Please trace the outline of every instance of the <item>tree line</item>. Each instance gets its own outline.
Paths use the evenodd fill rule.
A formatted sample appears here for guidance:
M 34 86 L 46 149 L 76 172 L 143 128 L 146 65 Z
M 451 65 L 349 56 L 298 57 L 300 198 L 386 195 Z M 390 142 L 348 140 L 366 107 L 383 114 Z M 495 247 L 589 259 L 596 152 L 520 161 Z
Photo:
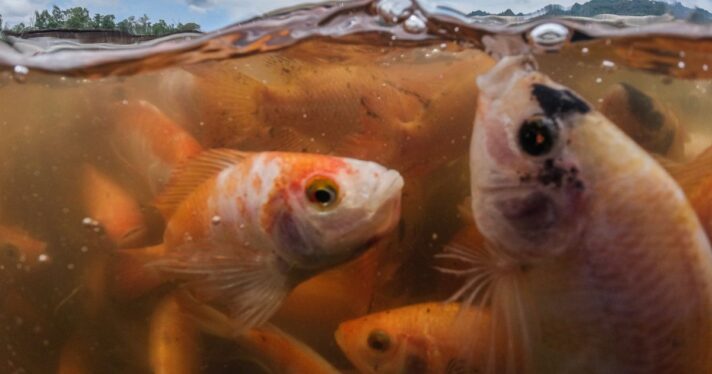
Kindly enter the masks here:
M 51 10 L 35 11 L 28 24 L 22 22 L 10 27 L 4 23 L 0 13 L 0 30 L 7 30 L 17 33 L 37 30 L 60 29 L 99 30 L 117 30 L 137 35 L 163 35 L 183 31 L 200 31 L 200 25 L 194 22 L 171 24 L 160 18 L 157 22 L 151 22 L 147 15 L 138 17 L 131 16 L 118 22 L 113 14 L 104 14 L 96 13 L 92 16 L 87 8 L 77 7 L 62 9 L 54 5 Z

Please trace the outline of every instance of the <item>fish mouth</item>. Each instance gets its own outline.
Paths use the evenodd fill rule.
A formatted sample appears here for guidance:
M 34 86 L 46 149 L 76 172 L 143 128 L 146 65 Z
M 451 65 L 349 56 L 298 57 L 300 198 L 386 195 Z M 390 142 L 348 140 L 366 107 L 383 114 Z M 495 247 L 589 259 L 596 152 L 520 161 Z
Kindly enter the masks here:
M 375 201 L 374 206 L 372 206 L 373 210 L 378 210 L 379 206 L 375 204 L 380 200 L 376 197 L 384 196 L 388 196 L 388 201 L 396 198 L 400 200 L 400 194 L 404 185 L 404 181 L 400 173 L 394 170 L 388 170 L 381 176 L 382 182 L 378 184 L 371 195 L 377 198 L 372 200 Z M 386 205 L 391 202 L 387 201 L 382 205 Z

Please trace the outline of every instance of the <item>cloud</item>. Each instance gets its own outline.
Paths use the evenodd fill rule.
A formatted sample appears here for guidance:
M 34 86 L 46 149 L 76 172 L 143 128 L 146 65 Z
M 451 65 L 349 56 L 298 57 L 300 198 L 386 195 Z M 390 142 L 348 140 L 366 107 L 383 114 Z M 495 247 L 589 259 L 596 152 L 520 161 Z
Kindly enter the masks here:
M 0 14 L 2 14 L 3 22 L 7 22 L 9 24 L 15 24 L 21 22 L 28 22 L 31 16 L 33 16 L 35 10 L 47 9 L 50 5 L 51 0 L 2 0 L 0 3 Z
M 260 0 L 183 0 L 189 10 L 200 13 L 213 12 L 222 12 L 228 15 L 232 22 L 246 19 L 274 10 L 306 3 L 310 3 L 319 2 L 319 0 L 272 0 L 268 1 Z

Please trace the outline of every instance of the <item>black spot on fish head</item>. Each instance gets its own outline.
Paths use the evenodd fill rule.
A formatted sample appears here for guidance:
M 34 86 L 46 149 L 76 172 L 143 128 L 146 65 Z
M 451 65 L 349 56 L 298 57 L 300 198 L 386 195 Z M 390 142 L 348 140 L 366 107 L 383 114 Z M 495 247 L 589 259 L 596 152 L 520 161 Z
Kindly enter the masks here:
M 533 84 L 532 94 L 546 115 L 550 117 L 560 117 L 575 113 L 584 114 L 590 112 L 590 107 L 587 103 L 570 91 L 566 89 L 556 89 L 544 84 Z

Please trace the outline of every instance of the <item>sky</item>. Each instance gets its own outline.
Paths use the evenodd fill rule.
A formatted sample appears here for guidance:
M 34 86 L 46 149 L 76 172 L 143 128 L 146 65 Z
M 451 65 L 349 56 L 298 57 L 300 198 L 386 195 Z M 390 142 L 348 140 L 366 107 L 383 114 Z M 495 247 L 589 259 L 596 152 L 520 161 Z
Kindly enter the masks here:
M 117 21 L 130 16 L 138 17 L 146 13 L 152 21 L 163 19 L 170 23 L 179 23 L 195 22 L 201 25 L 203 31 L 211 31 L 230 24 L 256 16 L 264 12 L 307 2 L 319 2 L 317 0 L 152 0 L 0 0 L 0 13 L 5 23 L 12 25 L 21 22 L 27 23 L 36 10 L 51 9 L 53 4 L 63 8 L 78 6 L 87 8 L 92 13 L 115 14 Z M 577 1 L 582 3 L 588 0 L 437 0 L 437 4 L 446 5 L 466 13 L 477 9 L 492 12 L 500 12 L 510 8 L 516 12 L 532 12 L 552 3 L 568 6 L 572 5 Z M 712 9 L 712 0 L 682 0 L 687 6 L 694 5 L 707 9 Z M 420 0 L 432 4 L 436 0 Z

